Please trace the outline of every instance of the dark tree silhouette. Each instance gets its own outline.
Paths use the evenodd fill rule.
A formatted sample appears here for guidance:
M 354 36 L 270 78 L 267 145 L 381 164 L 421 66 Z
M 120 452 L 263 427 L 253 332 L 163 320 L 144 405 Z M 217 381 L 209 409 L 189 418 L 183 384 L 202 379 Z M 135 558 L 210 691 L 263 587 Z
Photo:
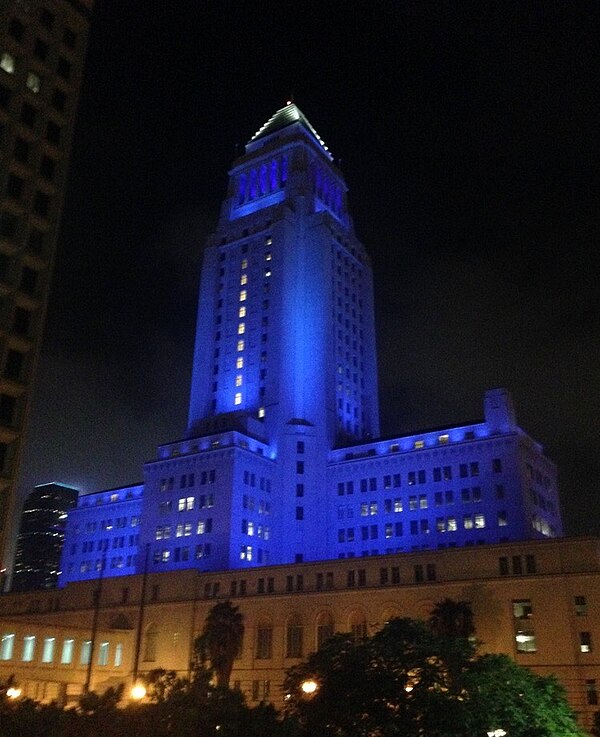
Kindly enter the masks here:
M 227 601 L 215 605 L 208 613 L 203 630 L 196 640 L 195 649 L 200 662 L 204 663 L 208 660 L 215 673 L 217 687 L 227 688 L 229 683 L 235 657 L 240 654 L 243 641 L 244 630 L 243 617 L 238 608 Z
M 449 598 L 447 598 L 435 604 L 429 619 L 429 624 L 434 634 L 439 637 L 445 637 L 452 638 L 456 637 L 468 639 L 474 635 L 475 631 L 473 612 L 469 603 L 465 601 L 455 601 Z

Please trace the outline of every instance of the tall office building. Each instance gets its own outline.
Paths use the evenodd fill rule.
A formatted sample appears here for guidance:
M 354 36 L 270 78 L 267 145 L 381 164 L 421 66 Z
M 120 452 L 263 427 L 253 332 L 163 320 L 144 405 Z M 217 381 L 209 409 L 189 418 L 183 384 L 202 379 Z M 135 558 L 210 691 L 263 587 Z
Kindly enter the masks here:
M 79 493 L 77 489 L 58 483 L 49 483 L 36 486 L 33 492 L 26 499 L 23 506 L 19 531 L 17 539 L 12 585 L 12 591 L 28 591 L 53 588 L 57 586 L 60 570 L 60 564 L 68 512 L 76 506 Z
M 183 439 L 160 446 L 156 458 L 145 465 L 143 485 L 80 497 L 78 508 L 70 514 L 60 584 L 97 577 L 106 558 L 105 575 L 194 568 L 211 571 L 496 543 L 562 535 L 555 468 L 538 444 L 518 427 L 508 391 L 497 389 L 486 392 L 482 419 L 400 437 L 379 438 L 372 278 L 368 257 L 353 231 L 344 180 L 325 145 L 298 107 L 291 103 L 275 113 L 247 144 L 245 152 L 233 165 L 217 228 L 204 252 L 188 424 Z
M 14 527 L 20 503 L 16 496 L 16 485 L 21 451 L 37 357 L 39 351 L 65 186 L 69 155 L 81 81 L 92 0 L 6 0 L 0 5 L 0 568 L 5 571 L 12 557 Z

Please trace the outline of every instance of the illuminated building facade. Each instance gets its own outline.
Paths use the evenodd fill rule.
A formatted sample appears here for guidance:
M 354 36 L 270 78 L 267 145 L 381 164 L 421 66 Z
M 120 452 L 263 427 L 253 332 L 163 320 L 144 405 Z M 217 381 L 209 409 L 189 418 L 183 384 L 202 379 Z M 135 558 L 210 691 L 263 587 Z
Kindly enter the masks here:
M 16 491 L 18 469 L 37 357 L 39 351 L 66 179 L 67 168 L 81 82 L 92 0 L 43 0 L 36 2 L 9 1 L 0 3 L 0 570 L 9 570 L 20 503 Z
M 29 591 L 38 589 L 55 588 L 58 582 L 67 517 L 69 512 L 76 506 L 79 493 L 77 489 L 56 483 L 50 483 L 37 486 L 26 499 L 23 505 L 20 527 L 17 540 L 12 586 L 12 591 Z
M 321 139 L 299 109 L 291 103 L 275 113 L 247 144 L 245 152 L 233 165 L 218 224 L 204 252 L 188 424 L 184 439 L 159 446 L 157 457 L 145 465 L 143 486 L 81 497 L 76 514 L 70 516 L 60 584 L 96 577 L 106 556 L 105 574 L 192 569 L 214 571 L 497 543 L 562 534 L 555 468 L 538 445 L 517 426 L 510 396 L 501 388 L 485 393 L 483 420 L 391 439 L 379 439 L 372 274 L 368 258 L 353 229 L 343 177 Z M 108 555 L 104 540 L 111 546 L 117 517 L 126 529 L 116 535 L 128 549 Z

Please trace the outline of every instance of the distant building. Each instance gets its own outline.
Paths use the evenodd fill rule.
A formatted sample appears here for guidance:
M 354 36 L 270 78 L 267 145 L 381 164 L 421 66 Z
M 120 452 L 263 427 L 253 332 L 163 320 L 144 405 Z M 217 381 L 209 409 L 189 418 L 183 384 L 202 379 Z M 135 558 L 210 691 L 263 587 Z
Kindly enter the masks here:
M 43 326 L 66 181 L 68 163 L 81 83 L 92 0 L 38 0 L 34 2 L 3 0 L 0 4 L 0 570 L 4 573 L 11 565 L 20 503 L 16 491 L 20 455 Z
M 77 489 L 57 483 L 50 483 L 37 486 L 24 502 L 17 542 L 12 587 L 13 591 L 31 591 L 39 589 L 48 589 L 57 587 L 60 570 L 60 563 L 64 540 L 67 516 L 70 510 L 76 506 L 79 493 Z

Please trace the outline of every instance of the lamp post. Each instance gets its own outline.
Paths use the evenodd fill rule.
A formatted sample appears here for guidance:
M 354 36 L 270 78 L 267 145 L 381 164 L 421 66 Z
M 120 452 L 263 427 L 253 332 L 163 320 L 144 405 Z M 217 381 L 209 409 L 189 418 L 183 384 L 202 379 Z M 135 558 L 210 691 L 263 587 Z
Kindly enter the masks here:
M 150 544 L 148 542 L 145 547 L 145 555 L 143 575 L 142 581 L 136 638 L 132 679 L 132 687 L 130 693 L 132 698 L 138 701 L 145 697 L 146 691 L 145 687 L 142 683 L 138 681 L 138 672 L 142 633 L 143 629 L 144 610 L 146 594 L 148 567 L 148 560 Z

